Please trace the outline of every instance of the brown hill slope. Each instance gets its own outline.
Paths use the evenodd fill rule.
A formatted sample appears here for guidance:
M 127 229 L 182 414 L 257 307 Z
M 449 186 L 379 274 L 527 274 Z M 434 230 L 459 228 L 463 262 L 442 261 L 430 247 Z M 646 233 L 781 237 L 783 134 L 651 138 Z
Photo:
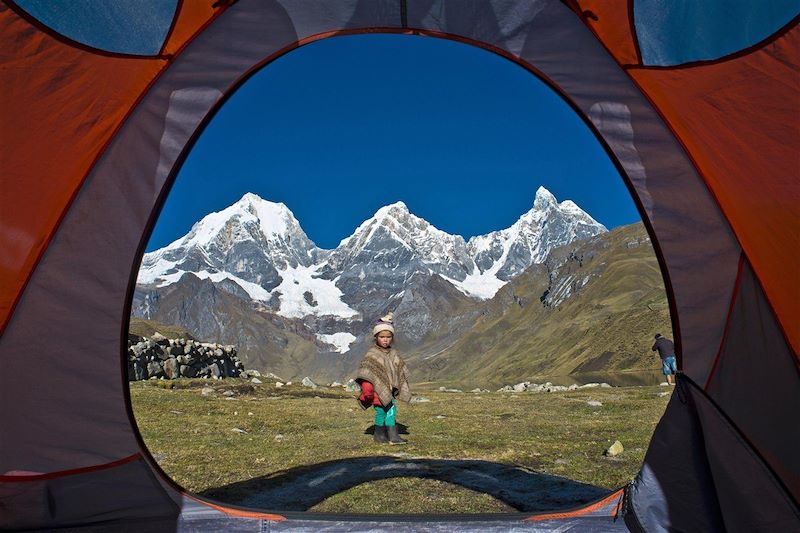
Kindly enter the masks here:
M 487 305 L 484 313 L 470 330 L 449 348 L 436 355 L 414 363 L 415 377 L 422 381 L 446 380 L 489 383 L 508 382 L 593 371 L 618 371 L 654 368 L 654 357 L 650 349 L 654 332 L 672 336 L 670 318 L 662 276 L 648 236 L 640 222 L 555 250 L 544 265 L 535 265 L 501 290 Z M 567 290 L 571 295 L 562 300 Z
M 173 339 L 182 338 L 194 340 L 201 340 L 188 329 L 178 325 L 165 324 L 154 320 L 149 320 L 141 318 L 131 317 L 129 325 L 129 333 L 143 337 L 149 337 L 157 332 L 163 335 L 169 339 Z
M 202 280 L 188 273 L 180 281 L 158 294 L 152 306 L 152 319 L 167 324 L 179 324 L 192 331 L 204 341 L 236 345 L 245 368 L 271 371 L 285 378 L 304 374 L 307 368 L 315 366 L 315 360 L 321 356 L 314 334 L 300 322 L 277 316 L 272 313 L 253 307 L 251 303 L 217 287 L 208 280 Z

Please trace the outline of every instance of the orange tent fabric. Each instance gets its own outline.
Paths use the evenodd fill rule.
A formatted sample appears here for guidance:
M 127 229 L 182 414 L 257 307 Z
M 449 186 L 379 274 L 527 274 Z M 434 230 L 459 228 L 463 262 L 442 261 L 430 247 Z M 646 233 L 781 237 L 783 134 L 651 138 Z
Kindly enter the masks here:
M 621 531 L 620 512 L 630 527 L 649 530 L 800 530 L 800 426 L 793 423 L 800 400 L 798 280 L 794 257 L 798 248 L 800 69 L 798 18 L 763 41 L 730 56 L 671 67 L 643 66 L 636 29 L 649 20 L 633 21 L 634 1 L 571 0 L 542 2 L 491 0 L 470 4 L 470 10 L 439 0 L 343 0 L 320 7 L 320 2 L 182 0 L 159 54 L 148 57 L 103 52 L 65 39 L 34 21 L 10 0 L 0 5 L 0 171 L 0 413 L 0 528 L 41 528 L 96 525 L 261 530 L 282 519 L 282 526 L 313 527 L 335 524 L 357 529 L 353 523 L 284 517 L 280 509 L 239 512 L 191 497 L 162 473 L 144 445 L 132 421 L 122 349 L 138 265 L 157 213 L 188 149 L 224 100 L 256 70 L 297 46 L 330 36 L 381 31 L 452 39 L 498 53 L 543 79 L 572 106 L 620 169 L 656 248 L 668 293 L 681 366 L 680 384 L 656 430 L 638 477 L 624 491 L 624 501 L 605 500 L 576 513 L 551 513 L 542 521 L 524 521 L 527 515 L 481 527 L 577 528 L 588 531 Z M 451 530 L 475 529 L 477 523 L 424 521 Z M 19 375 L 37 375 L 35 385 Z
M 681 140 L 723 209 L 757 274 L 796 353 L 800 350 L 800 280 L 796 260 L 800 244 L 800 115 L 800 73 L 790 60 L 800 48 L 800 28 L 793 23 L 789 29 L 757 51 L 721 62 L 712 62 L 678 68 L 630 68 L 628 72 L 652 99 Z

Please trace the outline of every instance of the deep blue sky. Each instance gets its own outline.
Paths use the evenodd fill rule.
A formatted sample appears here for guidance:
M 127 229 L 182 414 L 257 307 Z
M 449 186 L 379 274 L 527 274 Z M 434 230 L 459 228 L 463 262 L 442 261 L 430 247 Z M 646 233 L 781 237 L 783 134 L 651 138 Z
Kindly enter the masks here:
M 232 204 L 248 191 L 287 204 L 316 245 L 331 249 L 382 206 L 402 199 L 411 211 L 444 231 L 468 237 L 507 227 L 532 206 L 536 189 L 543 184 L 561 201 L 571 199 L 609 228 L 641 220 L 626 188 L 598 141 L 571 108 L 540 80 L 508 60 L 472 46 L 428 37 L 389 35 L 359 35 L 334 38 L 306 45 L 276 60 L 247 81 L 216 114 L 193 148 L 176 180 L 147 248 L 149 252 L 184 235 L 201 216 Z

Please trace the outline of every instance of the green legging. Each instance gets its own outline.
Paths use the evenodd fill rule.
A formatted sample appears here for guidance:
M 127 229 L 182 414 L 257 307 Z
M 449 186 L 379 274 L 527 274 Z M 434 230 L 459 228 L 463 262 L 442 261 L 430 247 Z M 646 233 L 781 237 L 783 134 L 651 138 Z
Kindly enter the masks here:
M 378 405 L 374 406 L 375 410 L 375 426 L 394 426 L 396 423 L 396 407 L 393 400 L 392 403 L 386 407 Z

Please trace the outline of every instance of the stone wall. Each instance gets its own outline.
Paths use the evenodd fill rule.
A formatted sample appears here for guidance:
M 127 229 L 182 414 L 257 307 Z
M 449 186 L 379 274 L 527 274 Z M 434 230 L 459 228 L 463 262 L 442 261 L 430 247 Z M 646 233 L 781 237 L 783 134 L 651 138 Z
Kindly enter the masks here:
M 130 334 L 128 340 L 128 381 L 135 381 L 155 378 L 174 379 L 179 377 L 220 379 L 226 377 L 237 377 L 246 372 L 242 363 L 238 358 L 235 346 L 201 342 L 187 339 L 169 339 L 158 333 L 148 338 Z

